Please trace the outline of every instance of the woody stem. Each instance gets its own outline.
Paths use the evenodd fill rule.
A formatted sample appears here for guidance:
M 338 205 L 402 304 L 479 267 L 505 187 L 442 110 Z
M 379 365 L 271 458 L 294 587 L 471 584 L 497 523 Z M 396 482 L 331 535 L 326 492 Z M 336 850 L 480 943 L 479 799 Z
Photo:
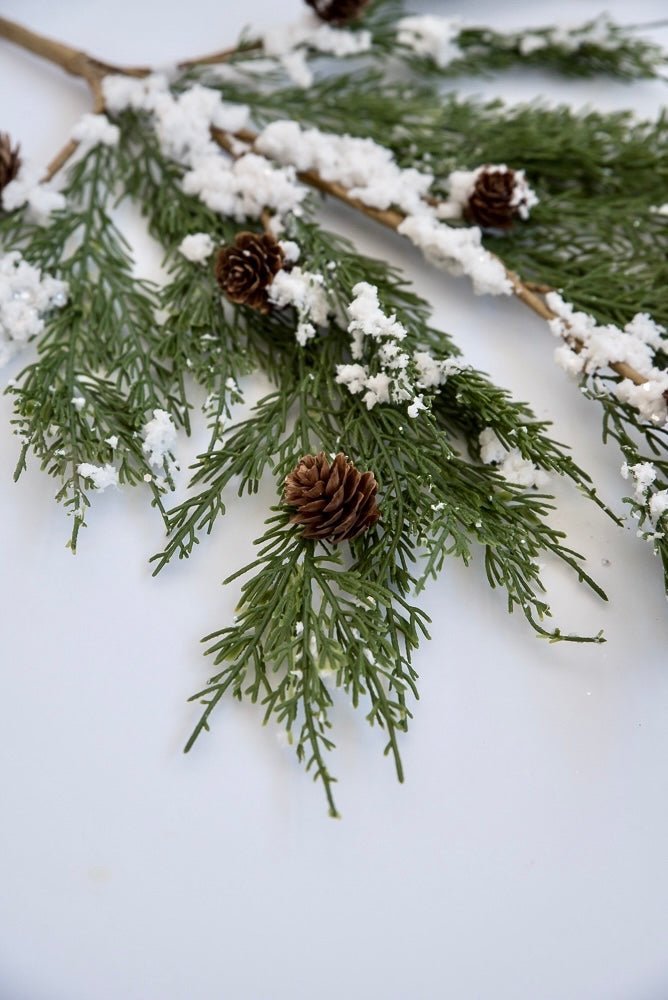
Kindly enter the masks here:
M 5 39 L 59 66 L 72 75 L 82 77 L 90 87 L 96 113 L 104 110 L 102 82 L 107 74 L 122 74 L 135 77 L 144 77 L 152 71 L 147 67 L 121 67 L 98 60 L 84 52 L 41 35 L 8 19 L 0 17 L 0 37 Z M 346 204 L 382 225 L 396 232 L 405 218 L 402 213 L 392 209 L 382 210 L 370 207 L 351 195 L 345 187 L 337 182 L 324 179 L 316 170 L 298 172 L 299 179 L 307 185 Z M 544 320 L 551 320 L 557 317 L 540 296 L 546 286 L 527 284 L 516 274 L 503 265 L 516 297 Z M 238 48 L 231 48 L 197 59 L 182 61 L 178 67 L 185 69 L 201 64 L 222 62 L 244 49 L 253 50 L 261 47 L 261 42 L 252 42 Z M 45 179 L 50 179 L 66 163 L 77 148 L 77 143 L 71 139 L 48 166 Z M 624 362 L 614 362 L 609 365 L 616 373 L 639 386 L 648 381 L 631 366 Z M 232 153 L 234 137 L 219 129 L 212 129 L 212 136 L 221 147 Z M 240 130 L 235 138 L 252 145 L 257 141 L 257 134 L 249 130 Z M 582 350 L 584 344 L 573 335 L 571 342 L 575 350 Z
M 337 182 L 327 180 L 314 170 L 298 172 L 297 176 L 304 183 L 346 204 L 389 229 L 396 231 L 405 219 L 405 214 L 392 209 L 380 210 L 366 205 L 358 199 L 351 196 L 346 188 Z M 524 283 L 519 276 L 503 265 L 516 297 L 541 318 L 547 321 L 559 318 L 547 305 L 540 295 L 550 290 L 548 286 Z M 609 367 L 623 378 L 631 380 L 636 385 L 646 384 L 647 379 L 626 362 L 612 362 Z M 212 135 L 222 148 L 230 151 L 230 137 L 219 129 L 212 129 Z M 257 134 L 245 129 L 235 134 L 238 138 L 252 146 L 257 138 Z M 576 352 L 582 350 L 585 344 L 574 335 L 570 340 Z
M 93 100 L 93 111 L 100 114 L 104 109 L 104 101 L 102 82 L 106 75 L 118 73 L 135 77 L 142 77 L 151 73 L 148 67 L 119 67 L 99 60 L 82 51 L 42 35 L 6 18 L 0 17 L 0 37 L 58 66 L 70 74 L 82 78 L 88 84 Z M 48 165 L 43 180 L 48 182 L 67 163 L 78 147 L 76 140 L 69 140 Z

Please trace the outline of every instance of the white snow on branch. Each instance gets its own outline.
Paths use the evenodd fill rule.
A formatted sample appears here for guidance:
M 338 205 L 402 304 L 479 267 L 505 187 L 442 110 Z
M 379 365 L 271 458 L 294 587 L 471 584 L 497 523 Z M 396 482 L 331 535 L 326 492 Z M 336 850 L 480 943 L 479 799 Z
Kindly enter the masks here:
M 113 465 L 109 464 L 102 466 L 86 463 L 82 463 L 77 466 L 77 471 L 80 476 L 91 481 L 93 488 L 100 492 L 111 486 L 118 486 L 118 471 Z
M 128 108 L 150 112 L 162 153 L 187 168 L 181 184 L 184 192 L 197 197 L 213 211 L 240 221 L 249 218 L 258 218 L 266 208 L 280 216 L 298 210 L 307 190 L 297 182 L 293 167 L 277 167 L 263 156 L 248 152 L 233 161 L 212 139 L 211 128 L 219 128 L 232 136 L 248 124 L 250 111 L 247 106 L 223 101 L 218 91 L 197 84 L 175 97 L 170 92 L 168 82 L 164 76 L 154 75 L 141 80 L 130 80 L 113 76 L 106 77 L 103 85 L 108 107 L 113 114 Z
M 184 175 L 182 184 L 184 192 L 199 197 L 209 208 L 218 213 L 242 221 L 246 218 L 259 218 L 264 209 L 271 210 L 280 216 L 298 210 L 307 192 L 296 180 L 296 174 L 292 167 L 275 167 L 268 159 L 251 152 L 230 163 L 218 150 L 200 158 L 191 170 Z
M 143 429 L 144 442 L 142 448 L 147 457 L 148 463 L 157 468 L 164 468 L 166 464 L 169 470 L 175 468 L 172 457 L 177 437 L 176 428 L 170 415 L 167 411 L 160 409 L 153 409 L 153 418 L 146 423 Z
M 526 56 L 542 50 L 556 46 L 567 52 L 575 52 L 583 45 L 592 45 L 602 49 L 618 50 L 620 43 L 614 23 L 607 14 L 603 14 L 586 24 L 562 24 L 536 32 L 526 31 L 519 40 L 519 49 L 521 54 Z
M 18 251 L 12 251 L 0 256 L 0 367 L 4 366 L 11 357 L 29 341 L 44 331 L 44 318 L 52 309 L 61 308 L 67 303 L 68 287 L 66 283 L 41 272 L 38 268 L 26 262 Z
M 427 260 L 456 276 L 464 274 L 471 278 L 475 294 L 508 295 L 514 290 L 502 263 L 482 246 L 482 235 L 479 227 L 450 227 L 426 213 L 407 217 L 397 230 L 422 251 Z
M 493 428 L 487 427 L 479 434 L 480 456 L 484 465 L 496 465 L 500 474 L 507 482 L 527 488 L 535 487 L 540 489 L 548 483 L 549 477 L 543 470 L 529 459 L 523 457 L 518 447 L 509 449 L 501 442 Z
M 546 295 L 546 303 L 557 317 L 547 323 L 554 334 L 566 342 L 555 351 L 555 360 L 567 373 L 575 375 L 591 375 L 615 363 L 626 363 L 647 380 L 639 385 L 627 378 L 609 385 L 609 390 L 622 402 L 631 405 L 646 419 L 656 424 L 664 424 L 668 416 L 666 397 L 668 393 L 668 373 L 655 364 L 657 351 L 667 347 L 666 330 L 654 322 L 647 313 L 637 313 L 622 330 L 613 324 L 600 325 L 592 315 L 574 309 L 556 291 Z
M 203 263 L 209 258 L 214 249 L 214 242 L 210 235 L 206 233 L 193 233 L 184 237 L 179 246 L 179 252 L 188 260 L 194 263 Z
M 626 462 L 621 467 L 622 478 L 633 482 L 633 500 L 636 506 L 633 516 L 642 521 L 649 520 L 652 530 L 648 531 L 639 529 L 638 534 L 649 541 L 655 541 L 664 537 L 666 532 L 657 530 L 664 516 L 668 510 L 668 489 L 662 488 L 657 490 L 658 471 L 652 462 L 645 461 L 630 465 Z
M 260 36 L 265 55 L 277 59 L 297 86 L 308 88 L 313 83 L 313 74 L 307 62 L 309 52 L 325 54 L 340 58 L 361 54 L 371 49 L 372 37 L 370 31 L 334 27 L 325 23 L 314 14 L 309 12 L 296 21 L 283 25 L 272 26 Z
M 280 120 L 270 124 L 261 132 L 255 144 L 257 150 L 281 164 L 294 166 L 299 171 L 315 170 L 326 180 L 342 184 L 351 196 L 360 200 L 369 206 L 382 210 L 394 206 L 407 213 L 418 211 L 425 205 L 423 200 L 433 181 L 433 175 L 411 168 L 401 170 L 391 151 L 370 139 L 327 133 L 314 128 L 302 128 L 296 121 Z
M 16 178 L 6 185 L 2 192 L 2 206 L 4 210 L 10 212 L 26 205 L 27 219 L 40 225 L 47 225 L 52 213 L 65 208 L 66 204 L 65 196 L 54 188 L 51 183 L 41 183 L 38 175 L 35 171 L 23 166 Z
M 406 414 L 413 419 L 422 411 L 428 409 L 425 399 L 426 391 L 434 392 L 444 384 L 448 376 L 460 370 L 457 364 L 448 359 L 438 360 L 425 351 L 405 352 L 400 345 L 407 338 L 407 331 L 394 314 L 387 316 L 380 306 L 377 287 L 361 281 L 352 289 L 355 297 L 348 307 L 350 321 L 348 329 L 351 334 L 351 353 L 355 363 L 337 365 L 336 381 L 346 387 L 352 395 L 364 394 L 363 400 L 369 410 L 378 404 L 407 404 Z
M 71 138 L 78 142 L 82 153 L 98 145 L 117 146 L 120 136 L 120 129 L 114 124 L 110 122 L 106 115 L 89 113 L 83 115 L 73 128 L 71 134 Z
M 462 26 L 460 20 L 431 15 L 402 17 L 397 23 L 397 43 L 410 49 L 417 55 L 430 58 L 438 67 L 443 68 L 461 55 L 457 41 Z
M 296 335 L 297 342 L 302 346 L 316 335 L 316 327 L 326 324 L 329 308 L 324 286 L 324 280 L 322 275 L 306 271 L 297 266 L 290 270 L 282 269 L 278 271 L 267 290 L 269 301 L 279 309 L 292 306 L 296 309 L 298 316 L 298 324 Z

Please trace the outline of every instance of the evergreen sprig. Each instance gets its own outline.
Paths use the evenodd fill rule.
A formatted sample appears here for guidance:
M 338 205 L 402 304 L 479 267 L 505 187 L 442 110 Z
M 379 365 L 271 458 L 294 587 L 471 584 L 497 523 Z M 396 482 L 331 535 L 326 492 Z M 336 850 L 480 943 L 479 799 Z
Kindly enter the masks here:
M 570 77 L 586 78 L 603 75 L 622 80 L 630 80 L 665 76 L 668 61 L 663 48 L 637 35 L 637 31 L 615 23 L 605 16 L 566 30 L 548 26 L 512 32 L 503 32 L 486 27 L 466 26 L 456 33 L 453 42 L 460 53 L 444 65 L 440 65 L 431 58 L 418 56 L 409 48 L 399 45 L 395 52 L 420 77 L 453 78 L 467 75 L 484 76 L 516 67 L 537 68 Z M 386 39 L 384 47 L 388 51 L 390 39 Z
M 419 79 L 436 81 L 467 76 L 487 76 L 515 67 L 537 68 L 569 77 L 587 78 L 605 76 L 626 81 L 650 78 L 666 78 L 668 58 L 662 47 L 643 37 L 641 32 L 652 25 L 620 25 L 605 15 L 569 27 L 541 26 L 506 32 L 479 25 L 462 25 L 457 17 L 451 21 L 451 56 L 446 60 L 420 54 L 402 40 L 401 19 L 412 14 L 403 0 L 374 0 L 365 10 L 363 21 L 349 24 L 348 31 L 369 31 L 372 45 L 364 55 L 364 62 L 376 62 L 383 67 L 390 60 L 406 68 Z M 243 73 L 258 60 L 267 60 L 263 44 L 246 30 L 239 41 L 236 52 L 226 56 L 226 63 Z M 307 46 L 311 68 L 318 75 L 331 73 L 331 58 L 317 49 Z M 264 85 L 286 78 L 284 70 L 277 64 L 269 73 L 263 71 Z M 188 69 L 188 80 L 198 75 L 201 68 L 196 65 Z M 358 54 L 338 59 L 344 64 L 359 61 Z
M 172 377 L 159 357 L 160 328 L 156 320 L 157 296 L 153 285 L 135 277 L 131 249 L 111 219 L 107 207 L 110 197 L 109 180 L 118 174 L 115 150 L 99 145 L 72 167 L 66 188 L 67 208 L 55 213 L 47 226 L 27 224 L 19 212 L 4 218 L 1 234 L 5 248 L 19 248 L 25 259 L 69 283 L 69 307 L 50 316 L 44 336 L 39 340 L 37 360 L 25 367 L 7 390 L 14 398 L 14 428 L 22 444 L 15 479 L 24 471 L 30 452 L 36 456 L 42 468 L 60 482 L 56 498 L 63 502 L 72 518 L 71 547 L 73 552 L 90 503 L 88 478 L 79 471 L 81 465 L 102 466 L 117 460 L 119 482 L 134 485 L 148 480 L 154 504 L 163 511 L 161 495 L 172 480 L 169 468 L 165 468 L 165 486 L 155 475 L 142 449 L 141 429 L 155 407 L 173 409 Z
M 189 751 L 200 734 L 209 728 L 210 715 L 225 694 L 262 703 L 265 723 L 273 719 L 286 729 L 289 741 L 294 742 L 298 759 L 323 783 L 331 816 L 338 816 L 332 788 L 334 780 L 325 757 L 334 748 L 329 713 L 333 703 L 330 685 L 345 690 L 355 707 L 365 706 L 368 721 L 384 730 L 388 741 L 384 752 L 392 755 L 399 780 L 404 780 L 397 735 L 406 730 L 410 714 L 406 698 L 417 695 L 415 672 L 410 661 L 421 637 L 427 637 L 427 616 L 383 584 L 345 567 L 340 550 L 302 540 L 295 528 L 288 526 L 286 512 L 278 509 L 258 543 L 258 559 L 228 579 L 227 583 L 251 572 L 254 576 L 243 585 L 235 623 L 206 637 L 207 651 L 222 668 L 192 700 L 202 701 L 204 710 L 185 749 Z
M 384 71 L 373 66 L 322 77 L 313 84 L 313 102 L 304 102 L 298 88 L 246 90 L 245 80 L 225 82 L 227 96 L 249 103 L 261 125 L 281 115 L 331 131 L 370 137 L 391 149 L 402 167 L 416 167 L 434 173 L 434 193 L 447 197 L 447 179 L 452 170 L 497 162 L 523 168 L 540 199 L 528 224 L 518 224 L 506 235 L 485 234 L 485 244 L 513 271 L 543 287 L 558 289 L 565 299 L 603 324 L 611 323 L 622 329 L 638 312 L 649 313 L 657 323 L 668 327 L 668 221 L 661 210 L 668 187 L 668 167 L 663 151 L 668 141 L 668 119 L 663 113 L 654 121 L 639 121 L 631 113 L 574 112 L 565 107 L 547 108 L 537 104 L 510 108 L 497 101 L 484 103 L 441 93 L 426 82 L 391 81 Z M 627 462 L 642 462 L 642 448 L 631 453 L 631 441 L 645 441 L 644 454 L 665 456 L 665 441 L 638 412 L 617 402 L 612 391 L 621 377 L 609 372 L 589 397 L 603 403 L 604 438 L 618 441 Z M 451 380 L 436 405 L 441 412 L 455 382 Z M 666 349 L 656 352 L 655 367 L 666 368 Z M 482 414 L 481 399 L 471 400 L 470 415 Z M 624 427 L 624 433 L 609 433 L 612 425 Z M 644 516 L 631 499 L 632 513 Z M 652 533 L 659 550 L 666 545 Z M 601 384 L 610 391 L 603 397 Z M 492 411 L 499 404 L 490 399 Z

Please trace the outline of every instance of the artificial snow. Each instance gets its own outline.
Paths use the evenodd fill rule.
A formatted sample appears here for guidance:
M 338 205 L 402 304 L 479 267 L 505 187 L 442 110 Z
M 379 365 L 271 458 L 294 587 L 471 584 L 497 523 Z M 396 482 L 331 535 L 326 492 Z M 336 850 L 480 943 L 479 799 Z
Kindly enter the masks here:
M 569 373 L 590 375 L 601 369 L 616 363 L 627 363 L 646 381 L 638 385 L 630 379 L 624 378 L 610 386 L 610 391 L 622 402 L 631 405 L 646 419 L 656 424 L 664 424 L 668 415 L 666 396 L 668 392 L 668 373 L 654 364 L 656 352 L 664 347 L 666 330 L 645 313 L 638 313 L 621 329 L 611 324 L 599 325 L 593 316 L 577 310 L 555 291 L 546 295 L 546 303 L 556 317 L 547 323 L 554 335 L 564 339 L 567 345 L 555 351 L 555 361 Z
M 519 42 L 520 53 L 525 56 L 547 48 L 556 46 L 567 52 L 575 52 L 584 45 L 592 45 L 602 49 L 618 50 L 619 40 L 614 28 L 614 24 L 607 14 L 602 14 L 587 25 L 577 24 L 569 25 L 564 23 L 540 32 L 528 32 L 523 35 Z
M 175 447 L 177 435 L 176 428 L 168 412 L 161 409 L 153 409 L 153 418 L 146 423 L 143 429 L 144 442 L 142 448 L 150 465 L 162 468 L 167 463 L 168 467 L 172 464 L 170 456 Z
M 466 275 L 472 279 L 474 294 L 510 295 L 514 288 L 500 260 L 485 250 L 481 242 L 481 230 L 477 227 L 450 227 L 427 214 L 408 216 L 398 228 L 399 233 L 405 236 L 420 249 L 429 261 L 455 275 Z
M 251 152 L 244 153 L 232 161 L 213 140 L 210 129 L 217 128 L 231 135 L 246 127 L 249 121 L 248 106 L 223 101 L 218 91 L 197 84 L 175 97 L 171 94 L 166 76 L 154 75 L 142 80 L 129 80 L 112 76 L 104 78 L 104 92 L 109 110 L 116 114 L 128 107 L 151 113 L 157 138 L 164 155 L 187 168 L 182 180 L 184 193 L 197 197 L 213 211 L 241 222 L 247 218 L 259 218 L 264 208 L 276 212 L 278 226 L 282 214 L 297 211 L 307 192 L 297 181 L 294 168 L 277 167 L 264 157 Z
M 61 192 L 54 190 L 50 183 L 41 183 L 35 174 L 23 168 L 18 176 L 3 188 L 2 195 L 2 204 L 5 211 L 10 212 L 22 207 L 26 206 L 28 220 L 44 226 L 48 223 L 53 212 L 64 209 L 66 205 L 66 198 Z
M 304 14 L 299 20 L 282 25 L 274 25 L 260 36 L 265 55 L 278 60 L 292 81 L 299 87 L 308 88 L 313 81 L 313 74 L 306 61 L 309 52 L 331 55 L 340 58 L 357 55 L 367 51 L 371 48 L 372 37 L 370 32 L 366 30 L 353 31 L 345 28 L 337 28 L 326 24 L 313 13 Z
M 519 50 L 521 55 L 527 56 L 537 51 L 544 50 L 547 46 L 547 41 L 546 36 L 530 32 L 528 32 L 519 39 Z
M 479 435 L 480 458 L 483 464 L 496 464 L 502 462 L 507 454 L 507 450 L 496 434 L 492 427 L 487 427 Z
M 290 167 L 275 167 L 267 158 L 250 152 L 232 163 L 216 150 L 201 158 L 191 170 L 184 175 L 182 185 L 184 192 L 196 196 L 213 211 L 241 222 L 246 218 L 258 218 L 265 208 L 280 214 L 296 211 L 307 194 L 306 189 L 297 183 L 294 169 Z
M 448 376 L 459 373 L 461 368 L 449 359 L 440 360 L 436 359 L 428 352 L 413 352 L 413 361 L 415 365 L 418 379 L 417 384 L 423 388 L 436 388 L 444 384 Z
M 630 466 L 625 462 L 621 469 L 622 478 L 626 479 L 631 478 L 634 484 L 634 495 L 636 500 L 641 503 L 645 501 L 647 492 L 657 478 L 657 471 L 654 465 L 650 462 L 643 462 Z
M 377 288 L 367 282 L 360 282 L 354 286 L 353 291 L 355 297 L 348 307 L 348 312 L 350 319 L 348 330 L 352 335 L 351 351 L 353 358 L 358 359 L 362 356 L 365 337 L 370 337 L 377 340 L 389 337 L 396 341 L 403 340 L 406 336 L 405 328 L 398 321 L 395 314 L 387 316 L 380 306 Z
M 283 253 L 285 262 L 292 264 L 297 262 L 301 255 L 301 250 L 299 246 L 296 242 L 289 240 L 282 240 L 278 242 Z
M 500 474 L 508 483 L 527 488 L 542 488 L 549 480 L 548 475 L 529 459 L 524 458 L 518 448 L 507 449 L 498 437 L 493 428 L 487 427 L 479 435 L 480 456 L 483 464 L 497 466 Z
M 484 172 L 505 173 L 510 169 L 506 164 L 486 164 L 471 170 L 455 170 L 447 177 L 448 199 L 437 207 L 436 214 L 439 219 L 454 219 L 462 217 L 471 197 L 480 174 Z M 510 203 L 517 211 L 518 216 L 524 221 L 528 220 L 531 210 L 538 204 L 539 199 L 527 181 L 525 170 L 513 170 L 513 189 Z
M 180 252 L 185 258 L 194 263 L 204 263 L 209 257 L 213 251 L 215 245 L 213 240 L 209 234 L 205 233 L 190 234 L 183 238 L 178 248 Z
M 84 114 L 72 129 L 71 138 L 78 143 L 81 151 L 86 151 L 98 145 L 116 146 L 120 137 L 120 129 L 114 124 L 110 122 L 105 114 Z
M 84 478 L 91 481 L 94 489 L 101 492 L 111 486 L 118 486 L 118 471 L 113 465 L 109 464 L 101 466 L 86 463 L 82 463 L 77 466 L 77 473 Z
M 633 497 L 636 504 L 643 508 L 645 513 L 655 527 L 668 510 L 668 489 L 654 489 L 658 476 L 658 471 L 653 463 L 647 461 L 630 465 L 625 462 L 621 468 L 621 474 L 624 479 L 632 481 L 634 490 Z M 663 536 L 664 534 L 648 533 L 639 530 L 638 535 L 652 541 Z M 632 516 L 639 518 L 641 513 L 634 511 Z
M 442 69 L 462 54 L 457 43 L 461 28 L 461 21 L 454 19 L 430 15 L 402 17 L 397 23 L 397 42 L 408 48 L 418 55 L 429 58 Z
M 554 354 L 554 360 L 566 373 L 574 377 L 581 375 L 585 364 L 585 358 L 567 345 L 563 345 L 555 349 Z
M 448 375 L 461 369 L 447 360 L 439 361 L 425 351 L 407 352 L 400 346 L 408 334 L 394 313 L 388 316 L 381 307 L 377 288 L 369 283 L 360 281 L 353 289 L 355 297 L 348 307 L 349 323 L 348 330 L 351 335 L 351 353 L 355 363 L 336 365 L 336 381 L 354 395 L 364 394 L 363 401 L 369 410 L 380 404 L 407 404 L 407 415 L 413 420 L 428 407 L 424 400 L 426 389 L 436 390 L 444 383 Z
M 261 132 L 255 144 L 257 150 L 281 164 L 294 166 L 298 171 L 316 170 L 325 180 L 342 184 L 351 196 L 374 208 L 384 210 L 393 206 L 406 213 L 416 212 L 425 206 L 424 198 L 433 181 L 433 175 L 411 168 L 402 170 L 395 161 L 392 152 L 371 139 L 326 133 L 314 128 L 302 128 L 296 121 L 280 120 L 270 124 Z
M 43 273 L 36 267 L 27 262 L 18 251 L 12 251 L 0 256 L 0 367 L 4 366 L 17 351 L 30 340 L 44 331 L 44 316 L 53 309 L 62 308 L 67 302 L 68 287 L 66 283 Z
M 649 500 L 649 510 L 650 516 L 655 523 L 657 522 L 668 509 L 668 490 L 662 490 L 654 493 Z

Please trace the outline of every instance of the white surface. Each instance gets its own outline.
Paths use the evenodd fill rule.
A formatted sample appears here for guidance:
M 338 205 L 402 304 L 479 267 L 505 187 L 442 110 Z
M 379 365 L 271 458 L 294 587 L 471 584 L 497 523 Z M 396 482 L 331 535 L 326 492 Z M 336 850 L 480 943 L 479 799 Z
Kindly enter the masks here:
M 237 506 L 191 559 L 152 581 L 146 558 L 161 545 L 160 526 L 139 495 L 101 495 L 75 560 L 64 548 L 69 523 L 51 499 L 56 487 L 33 467 L 17 487 L 10 481 L 16 455 L 7 398 L 0 399 L 0 529 L 2 626 L 0 684 L 0 1000 L 374 1000 L 537 1000 L 660 1000 L 668 995 L 667 863 L 668 825 L 666 611 L 658 564 L 632 531 L 617 530 L 574 492 L 561 487 L 559 520 L 611 596 L 605 608 L 554 566 L 547 567 L 556 620 L 567 630 L 607 630 L 605 647 L 548 646 L 534 638 L 520 617 L 507 618 L 502 597 L 487 590 L 479 564 L 468 571 L 453 562 L 424 599 L 434 618 L 433 640 L 418 656 L 422 695 L 411 732 L 402 742 L 408 783 L 398 786 L 378 735 L 342 701 L 337 709 L 340 823 L 326 819 L 324 798 L 250 707 L 229 703 L 218 712 L 212 731 L 187 758 L 180 751 L 198 711 L 185 701 L 207 673 L 197 637 L 230 620 L 236 592 L 217 583 L 248 556 L 270 493 Z M 610 501 L 620 495 L 619 456 L 599 445 L 599 415 L 550 361 L 555 343 L 540 323 L 514 302 L 473 300 L 468 285 L 429 270 L 408 247 L 342 212 L 327 217 L 353 232 L 363 247 L 405 265 L 471 359 L 555 421 L 555 437 L 569 443 Z M 244 21 L 269 23 L 299 10 L 298 1 L 176 2 L 1 0 L 0 11 L 111 60 L 164 62 L 231 42 Z M 46 162 L 88 102 L 79 83 L 0 42 L 0 126 L 20 138 L 27 154 Z M 666 96 L 660 84 L 582 83 L 517 72 L 490 84 L 488 91 L 522 99 L 541 93 L 603 108 L 630 106 L 651 114 Z M 466 6 L 467 19 L 516 25 L 587 17 L 601 7 L 588 1 L 499 4 L 478 0 Z M 620 19 L 649 20 L 665 13 L 660 0 L 607 4 Z M 157 259 L 147 240 L 138 239 L 140 266 L 154 274 Z

